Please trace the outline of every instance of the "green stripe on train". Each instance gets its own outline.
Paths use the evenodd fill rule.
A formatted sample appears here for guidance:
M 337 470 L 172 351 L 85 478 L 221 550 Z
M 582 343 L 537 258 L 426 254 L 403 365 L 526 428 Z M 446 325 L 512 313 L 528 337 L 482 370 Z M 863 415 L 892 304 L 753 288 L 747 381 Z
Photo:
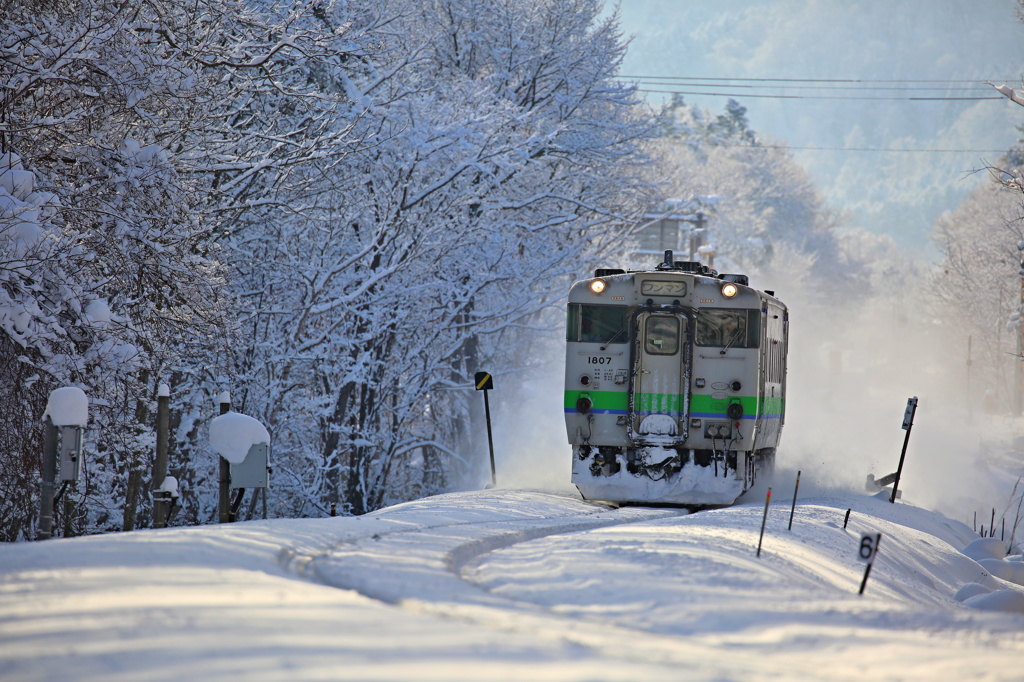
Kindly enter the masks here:
M 656 413 L 673 414 L 682 412 L 682 396 L 675 394 L 651 393 L 642 393 L 637 396 L 635 406 L 638 412 L 645 413 Z
M 578 399 L 585 394 L 591 401 L 595 410 L 613 410 L 625 412 L 628 408 L 628 393 L 625 391 L 574 391 L 566 390 L 564 393 L 564 407 L 567 409 L 575 409 Z
M 628 410 L 628 393 L 624 391 L 589 391 L 568 390 L 564 391 L 564 409 L 575 409 L 578 399 L 585 394 L 591 401 L 595 410 L 607 410 L 624 411 Z M 763 416 L 784 414 L 786 399 L 779 397 L 738 396 L 739 401 L 746 415 L 756 414 Z M 643 393 L 638 396 L 637 410 L 641 412 L 679 412 L 682 396 L 675 394 L 659 394 Z M 690 412 L 699 413 L 720 413 L 724 416 L 730 401 L 736 400 L 736 396 L 731 396 L 725 399 L 716 399 L 707 394 L 693 394 L 690 399 Z M 759 405 L 761 409 L 754 409 Z
M 783 414 L 785 407 L 785 399 L 780 397 L 728 396 L 723 399 L 715 399 L 712 395 L 704 394 L 692 394 L 690 401 L 690 412 L 703 414 L 714 413 L 720 413 L 724 415 L 730 402 L 734 402 L 738 399 L 746 415 L 756 414 L 760 416 L 770 415 L 774 416 Z

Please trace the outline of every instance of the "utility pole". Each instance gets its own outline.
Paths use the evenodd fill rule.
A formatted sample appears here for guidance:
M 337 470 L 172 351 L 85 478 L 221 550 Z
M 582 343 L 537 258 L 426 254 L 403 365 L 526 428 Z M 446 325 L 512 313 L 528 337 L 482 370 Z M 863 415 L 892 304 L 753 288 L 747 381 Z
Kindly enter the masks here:
M 230 500 L 230 465 L 227 459 L 218 454 L 219 464 L 219 502 L 218 506 L 219 518 L 219 523 L 229 523 L 231 519 Z M 231 399 L 229 391 L 224 391 L 220 396 L 220 414 L 223 415 L 227 413 L 231 410 Z
M 1019 417 L 1024 409 L 1024 321 L 1018 320 L 1017 335 L 1017 354 L 1015 366 L 1014 414 Z M 1019 264 L 1019 275 L 1021 279 L 1021 286 L 1020 303 L 1017 314 L 1024 314 L 1024 239 L 1018 243 L 1018 248 L 1021 253 Z
M 154 460 L 152 484 L 154 528 L 166 528 L 171 500 L 170 495 L 164 493 L 162 487 L 167 476 L 168 460 L 169 418 L 169 406 L 170 396 L 169 389 L 164 383 L 158 386 L 157 413 L 156 456 Z
M 968 337 L 967 349 L 966 372 L 967 415 L 968 424 L 973 423 L 973 406 L 971 386 L 972 351 L 972 337 L 970 334 Z

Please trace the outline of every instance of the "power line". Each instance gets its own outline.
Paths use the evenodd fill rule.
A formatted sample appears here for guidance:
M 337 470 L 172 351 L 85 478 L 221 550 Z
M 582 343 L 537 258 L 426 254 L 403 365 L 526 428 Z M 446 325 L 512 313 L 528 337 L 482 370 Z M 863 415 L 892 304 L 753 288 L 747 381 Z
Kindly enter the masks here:
M 760 99 L 842 99 L 860 101 L 977 101 L 985 99 L 1005 99 L 1006 97 L 1000 95 L 988 96 L 911 96 L 904 97 L 857 95 L 818 95 L 796 94 L 760 94 L 752 92 L 696 92 L 689 90 L 655 90 L 647 88 L 637 88 L 637 92 L 648 92 L 654 94 L 672 94 L 701 95 L 711 97 L 752 97 Z
M 959 83 L 974 84 L 1000 80 L 1005 82 L 1016 81 L 1020 77 L 998 79 L 990 78 L 966 80 L 926 79 L 822 79 L 800 78 L 750 78 L 716 77 L 688 77 L 666 76 L 632 75 L 619 75 L 620 79 L 642 80 L 702 81 L 737 82 L 784 82 L 807 83 L 882 83 L 886 84 L 907 83 L 930 83 L 953 84 Z
M 722 147 L 774 150 L 803 151 L 838 151 L 898 153 L 961 153 L 984 154 L 1004 154 L 1008 150 L 983 150 L 961 149 L 929 149 L 895 148 L 842 147 L 806 146 L 771 145 L 715 144 Z
M 991 92 L 993 86 L 982 83 L 978 83 L 971 86 L 943 87 L 924 85 L 909 87 L 905 85 L 890 85 L 868 86 L 856 84 L 850 85 L 782 85 L 776 84 L 764 85 L 756 83 L 695 83 L 675 82 L 669 83 L 653 82 L 647 79 L 633 81 L 639 85 L 648 85 L 660 87 L 685 87 L 763 89 L 769 88 L 779 90 L 826 90 L 924 92 L 936 91 Z
M 634 81 L 638 92 L 654 94 L 771 99 L 803 99 L 865 101 L 968 101 L 1001 100 L 1001 96 L 992 92 L 990 83 L 998 79 L 963 80 L 959 79 L 856 79 L 717 77 L 687 77 L 665 76 L 623 75 L 619 79 Z M 901 95 L 875 94 L 858 94 L 854 95 L 791 93 L 795 90 L 842 91 L 877 93 L 893 91 L 905 93 Z M 715 88 L 732 88 L 732 92 L 708 91 Z M 771 88 L 773 92 L 751 92 L 751 90 Z M 1001 79 L 1006 83 L 1015 79 Z M 945 94 L 923 94 L 932 92 Z
M 634 81 L 638 92 L 656 94 L 769 99 L 871 101 L 977 101 L 1006 99 L 1001 95 L 993 92 L 991 82 L 1014 82 L 1016 78 L 963 80 L 957 79 L 860 79 L 717 77 L 690 77 L 623 75 L 619 79 Z M 887 153 L 964 154 L 1004 154 L 1008 150 L 938 148 L 934 149 L 767 145 L 725 145 L 720 146 L 770 150 Z M 820 94 L 781 92 L 766 93 L 750 92 L 755 89 L 773 89 L 779 91 L 804 90 L 870 92 L 894 91 L 908 93 L 901 96 L 858 94 Z M 913 94 L 945 90 L 945 95 Z M 725 88 L 735 90 L 731 92 L 706 91 L 713 88 Z M 966 93 L 975 92 L 992 92 L 991 95 L 970 95 Z

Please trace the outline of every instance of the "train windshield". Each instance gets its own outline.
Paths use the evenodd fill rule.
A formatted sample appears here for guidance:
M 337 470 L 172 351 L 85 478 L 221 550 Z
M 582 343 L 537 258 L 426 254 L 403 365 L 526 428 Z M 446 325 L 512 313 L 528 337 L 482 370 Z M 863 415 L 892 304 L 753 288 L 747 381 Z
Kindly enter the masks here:
M 760 310 L 710 309 L 701 309 L 697 315 L 695 333 L 695 343 L 699 346 L 706 346 L 740 348 L 757 348 L 759 344 L 760 328 Z
M 609 344 L 614 343 L 624 343 L 628 342 L 627 325 L 627 306 L 569 304 L 568 308 L 567 329 L 567 341 Z

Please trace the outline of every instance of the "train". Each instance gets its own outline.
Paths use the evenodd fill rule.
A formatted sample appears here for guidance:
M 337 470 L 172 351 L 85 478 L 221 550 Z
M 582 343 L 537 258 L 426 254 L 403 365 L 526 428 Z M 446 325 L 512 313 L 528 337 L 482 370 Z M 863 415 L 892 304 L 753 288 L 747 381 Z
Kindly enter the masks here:
M 580 280 L 570 287 L 567 308 L 564 410 L 567 435 L 572 448 L 572 481 L 584 499 L 621 504 L 699 507 L 730 505 L 773 468 L 785 418 L 789 314 L 787 306 L 770 290 L 760 291 L 750 286 L 746 274 L 722 274 L 698 261 L 675 261 L 673 251 L 665 251 L 664 260 L 650 270 L 598 269 L 592 278 Z

